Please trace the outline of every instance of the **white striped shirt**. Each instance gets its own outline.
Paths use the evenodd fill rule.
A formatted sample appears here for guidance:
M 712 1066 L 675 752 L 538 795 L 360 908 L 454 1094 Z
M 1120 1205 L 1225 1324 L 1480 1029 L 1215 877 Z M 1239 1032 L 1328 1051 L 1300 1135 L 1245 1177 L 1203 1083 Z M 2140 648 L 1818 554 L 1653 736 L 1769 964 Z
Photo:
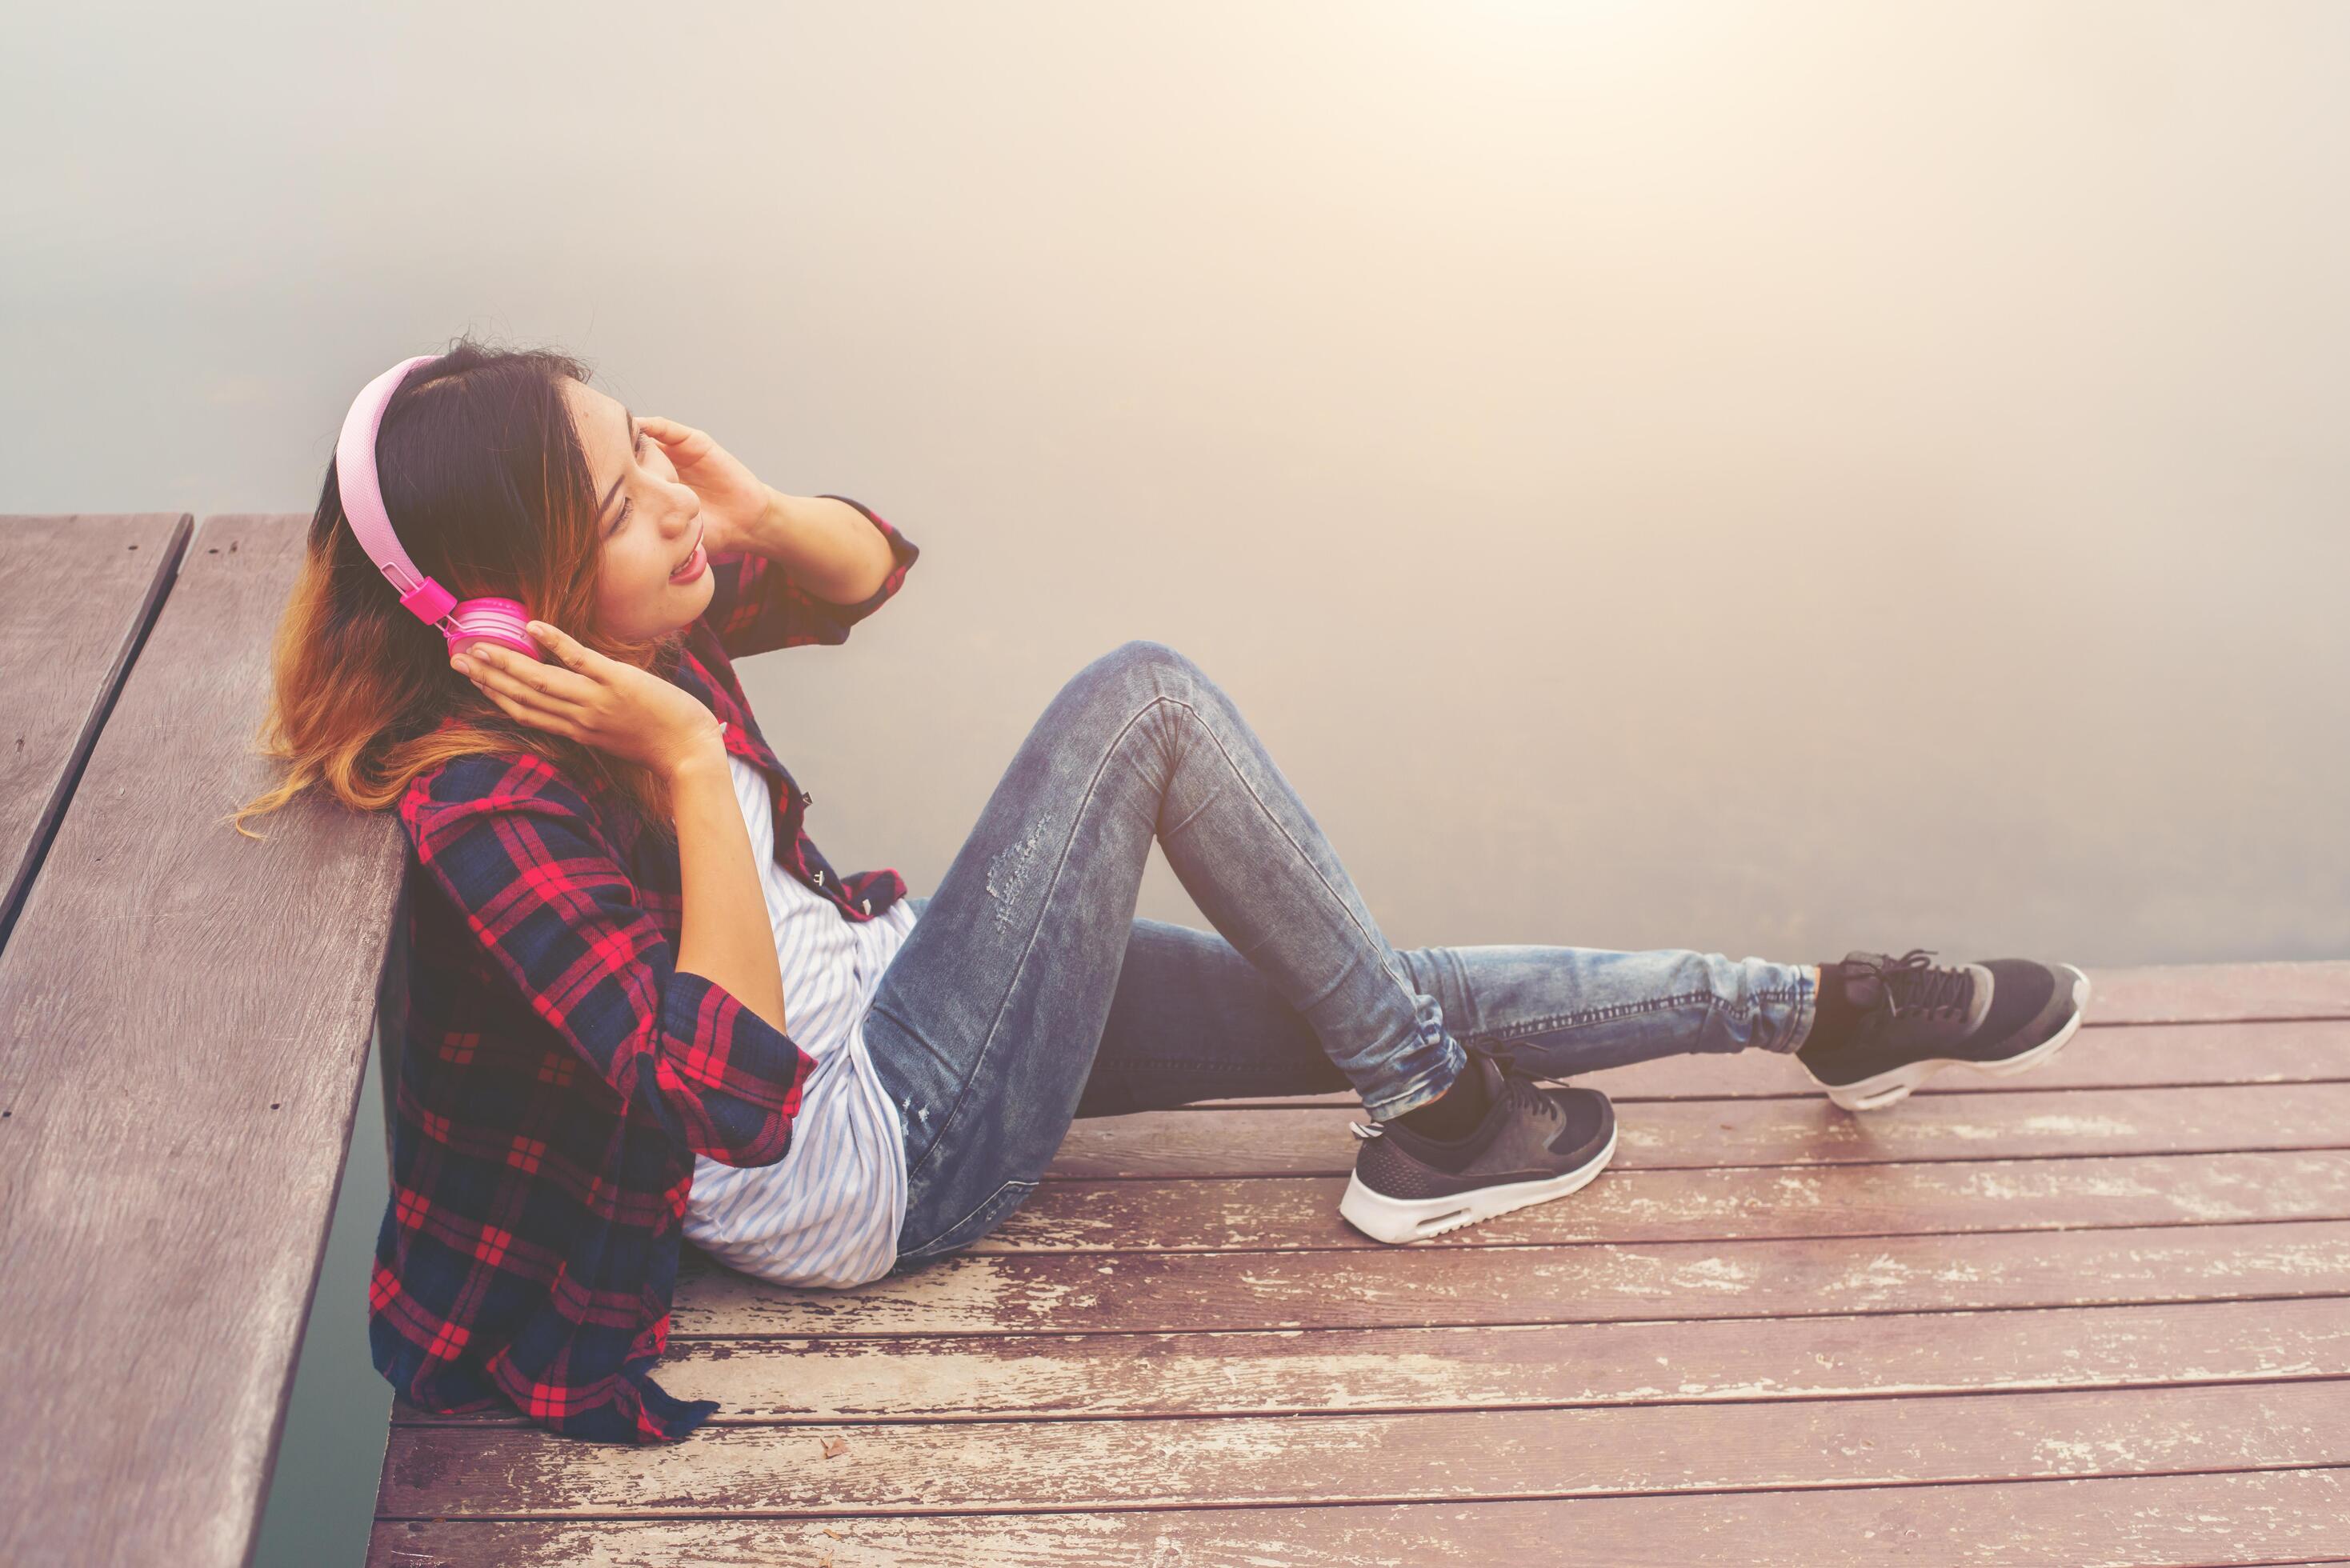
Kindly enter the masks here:
M 781 968 L 789 1036 L 818 1064 L 806 1082 L 788 1154 L 772 1167 L 733 1168 L 697 1155 L 683 1226 L 685 1238 L 723 1263 L 780 1283 L 840 1288 L 879 1278 L 892 1267 L 907 1200 L 903 1122 L 876 1075 L 863 1036 L 863 1020 L 882 972 L 914 925 L 917 912 L 906 898 L 868 921 L 854 921 L 785 870 L 775 858 L 772 786 L 755 765 L 730 752 L 728 761 L 754 852 Z

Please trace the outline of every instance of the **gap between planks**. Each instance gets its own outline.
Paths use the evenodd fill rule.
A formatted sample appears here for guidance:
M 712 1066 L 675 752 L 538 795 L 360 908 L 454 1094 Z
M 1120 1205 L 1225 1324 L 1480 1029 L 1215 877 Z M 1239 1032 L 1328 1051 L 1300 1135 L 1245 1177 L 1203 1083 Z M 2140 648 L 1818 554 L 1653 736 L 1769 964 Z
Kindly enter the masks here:
M 2350 1083 L 2316 1083 L 2164 1089 L 2081 1089 L 1915 1098 L 1887 1111 L 1856 1116 L 1827 1105 L 1759 1098 L 1649 1102 L 1619 1116 L 1615 1170 L 1790 1168 L 2114 1156 L 2320 1151 L 2350 1144 Z M 1357 1143 L 1342 1126 L 1362 1116 L 1342 1106 L 1202 1111 L 1194 1106 L 1081 1119 L 1072 1125 L 1045 1172 L 1045 1179 L 1350 1174 Z
M 1814 1492 L 1771 1491 L 1487 1504 L 1472 1509 L 1431 1503 L 901 1520 L 723 1521 L 630 1521 L 516 1523 L 443 1520 L 380 1524 L 371 1537 L 369 1568 L 551 1568 L 555 1563 L 763 1565 L 784 1560 L 831 1561 L 842 1568 L 973 1568 L 999 1564 L 1059 1568 L 1206 1568 L 1275 1561 L 1297 1568 L 1416 1568 L 1426 1562 L 1556 1561 L 1565 1541 L 1586 1561 L 1689 1568 L 1815 1568 L 1821 1562 L 2198 1568 L 2331 1560 L 2350 1501 L 2350 1468 L 2309 1467 L 2250 1474 L 1919 1486 L 1888 1501 L 1866 1490 Z
M 2350 1222 L 2294 1220 L 2243 1227 L 2174 1227 L 1843 1241 L 1783 1238 L 1641 1247 L 1608 1242 L 1373 1252 L 1147 1253 L 1098 1262 L 1089 1255 L 951 1254 L 849 1292 L 780 1288 L 730 1272 L 681 1275 L 671 1339 L 797 1337 L 839 1326 L 863 1334 L 1066 1333 L 1094 1329 L 1388 1327 L 1425 1312 L 1424 1327 L 1526 1322 L 1529 1303 L 1550 1308 L 1553 1322 L 1836 1315 L 1856 1312 L 2333 1295 L 2350 1290 Z
M 1320 1506 L 1877 1489 L 2036 1480 L 2256 1473 L 2350 1463 L 2350 1403 L 2330 1381 L 2168 1388 L 1951 1395 L 1936 1398 L 1921 1421 L 1918 1399 L 1835 1400 L 1712 1407 L 1699 1423 L 1673 1406 L 1165 1417 L 1033 1425 L 1012 1448 L 999 1432 L 955 1423 L 846 1430 L 848 1464 L 825 1461 L 818 1434 L 793 1428 L 734 1428 L 702 1448 L 593 1450 L 535 1431 L 402 1428 L 391 1435 L 380 1518 L 857 1517 L 1040 1511 L 1121 1511 L 1198 1506 Z
M 719 1399 L 716 1426 L 808 1426 L 958 1421 L 987 1423 L 1192 1416 L 1722 1404 L 2282 1382 L 2350 1377 L 2350 1314 L 2335 1297 L 1852 1315 L 1814 1318 L 1483 1326 L 1477 1329 L 1193 1330 L 1159 1334 L 1140 1353 L 1118 1334 L 974 1340 L 807 1339 L 795 1342 L 703 1341 L 681 1346 L 663 1366 L 670 1387 L 682 1397 Z M 525 1428 L 516 1413 L 436 1415 L 397 1402 L 395 1425 Z
M 1736 1168 L 1610 1171 L 1564 1203 L 1534 1204 L 1403 1249 L 1408 1252 L 1530 1243 L 1695 1241 L 2005 1233 L 2350 1218 L 2350 1150 L 2251 1151 L 2196 1156 L 2094 1156 L 2073 1159 L 1824 1166 L 1755 1181 Z M 1096 1183 L 1072 1177 L 1049 1183 L 1003 1224 L 962 1251 L 968 1255 L 1117 1254 L 1183 1251 L 1384 1251 L 1336 1214 L 1343 1180 L 1335 1177 L 1153 1178 Z M 718 1267 L 696 1251 L 694 1267 Z

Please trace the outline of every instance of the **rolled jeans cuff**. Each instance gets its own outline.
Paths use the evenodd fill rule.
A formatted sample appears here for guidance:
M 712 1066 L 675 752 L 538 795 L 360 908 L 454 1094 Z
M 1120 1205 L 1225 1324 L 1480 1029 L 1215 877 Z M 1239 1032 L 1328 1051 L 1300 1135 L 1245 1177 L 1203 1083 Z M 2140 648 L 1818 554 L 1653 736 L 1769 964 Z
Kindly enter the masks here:
M 1799 969 L 1794 1010 L 1778 1049 L 1792 1054 L 1805 1042 L 1816 1017 L 1817 996 L 1816 966 L 1804 966 Z
M 1395 1073 L 1403 1085 L 1375 1103 L 1365 1097 L 1366 1108 L 1376 1121 L 1388 1121 L 1440 1097 L 1469 1065 L 1465 1048 L 1446 1030 L 1405 1055 L 1395 1065 Z

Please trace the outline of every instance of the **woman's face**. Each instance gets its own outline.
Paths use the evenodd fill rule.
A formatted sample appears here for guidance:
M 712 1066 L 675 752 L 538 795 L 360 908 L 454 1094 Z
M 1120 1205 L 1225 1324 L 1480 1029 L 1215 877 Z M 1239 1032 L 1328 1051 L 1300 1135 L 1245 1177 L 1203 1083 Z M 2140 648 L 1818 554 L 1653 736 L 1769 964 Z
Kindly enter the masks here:
M 563 387 L 588 461 L 598 502 L 601 560 L 598 597 L 598 628 L 619 639 L 649 639 L 687 626 L 708 607 L 713 591 L 712 573 L 705 566 L 692 581 L 680 583 L 671 574 L 691 556 L 702 531 L 699 496 L 679 481 L 661 444 L 639 431 L 629 410 L 609 395 L 567 379 Z

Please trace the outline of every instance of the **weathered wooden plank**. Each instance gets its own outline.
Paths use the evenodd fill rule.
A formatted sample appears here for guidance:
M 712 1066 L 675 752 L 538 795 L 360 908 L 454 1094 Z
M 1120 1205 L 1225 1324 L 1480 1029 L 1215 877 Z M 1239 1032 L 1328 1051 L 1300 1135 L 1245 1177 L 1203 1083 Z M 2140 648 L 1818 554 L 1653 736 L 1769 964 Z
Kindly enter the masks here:
M 2350 960 L 2148 966 L 2107 970 L 2083 966 L 2092 979 L 2092 995 L 2084 1023 L 2168 1023 L 2244 1020 L 2350 1017 Z
M 187 514 L 0 515 L 0 948 L 4 948 L 100 730 L 171 584 L 194 524 Z
M 661 1385 L 681 1397 L 718 1399 L 720 1424 L 922 1419 L 1270 1414 L 1309 1411 L 1633 1404 L 2096 1387 L 2350 1376 L 2350 1302 L 2327 1299 L 1753 1320 L 1282 1331 L 681 1342 L 660 1364 Z M 518 1413 L 435 1416 L 399 1401 L 395 1423 L 472 1427 L 527 1425 Z
M 1701 1170 L 1614 1168 L 1565 1200 L 1533 1205 L 1414 1245 L 1471 1247 L 1585 1241 L 1609 1241 L 1955 1232 L 2231 1222 L 2294 1219 L 2350 1219 L 2350 1149 L 2230 1154 L 1798 1167 L 1762 1171 L 1739 1167 Z M 965 1250 L 975 1252 L 1334 1247 L 1372 1251 L 1382 1247 L 1338 1217 L 1345 1179 L 1335 1176 L 1047 1182 L 1002 1225 Z
M 2338 1382 L 2298 1383 L 1716 1405 L 1699 1417 L 1678 1406 L 1198 1417 L 724 1428 L 702 1443 L 671 1446 L 582 1445 L 534 1428 L 394 1428 L 378 1510 L 381 1518 L 703 1514 L 850 1516 L 906 1511 L 994 1512 L 1005 1509 L 1367 1502 L 1626 1495 L 1742 1489 L 2044 1479 L 2350 1464 L 2350 1393 Z
M 380 1523 L 371 1542 L 369 1568 L 684 1568 L 689 1565 L 831 1564 L 838 1568 L 1420 1568 L 1429 1563 L 1590 1562 L 1645 1568 L 1817 1568 L 1822 1563 L 2043 1565 L 2047 1568 L 2178 1568 L 2339 1555 L 2350 1504 L 2350 1471 L 2329 1468 L 2205 1475 L 1601 1499 L 926 1516 L 903 1518 L 510 1522 L 424 1521 Z
M 236 834 L 224 814 L 265 786 L 276 766 L 250 750 L 267 688 L 270 639 L 301 556 L 307 517 L 206 517 L 96 747 L 0 965 L 0 1315 L 16 1329 L 0 1342 L 0 1562 L 165 1561 L 182 1565 L 242 1563 L 255 1527 L 358 1100 L 377 976 L 403 866 L 396 821 L 311 801 L 265 820 L 259 841 Z
M 681 1271 L 672 1319 L 675 1337 L 878 1334 L 976 1334 L 1350 1327 L 1719 1318 L 2350 1294 L 2350 1222 L 2319 1221 L 1985 1235 L 1445 1249 L 1411 1247 L 1342 1251 L 943 1255 L 906 1272 L 841 1291 L 782 1287 L 695 1260 Z
M 2349 1024 L 2111 1026 L 2053 1063 L 2027 1090 L 1955 1074 L 1890 1116 L 1848 1118 L 1804 1085 L 1780 1102 L 1761 1075 L 1691 1093 L 1674 1069 L 1792 1066 L 1780 1057 L 1680 1058 L 1593 1077 L 1627 1103 L 1617 1168 L 1583 1193 L 1415 1248 L 1380 1248 L 1336 1218 L 1351 1138 L 1317 1166 L 1312 1126 L 1362 1116 L 1349 1096 L 1254 1110 L 1225 1104 L 1078 1123 L 1062 1151 L 1115 1129 L 1106 1174 L 1065 1168 L 996 1234 L 912 1274 L 846 1292 L 793 1292 L 691 1260 L 681 1283 L 664 1386 L 725 1407 L 717 1429 L 678 1449 L 598 1449 L 550 1438 L 513 1417 L 398 1417 L 383 1504 L 453 1511 L 697 1513 L 808 1509 L 811 1519 L 499 1524 L 454 1519 L 380 1524 L 372 1562 L 673 1562 L 785 1559 L 889 1562 L 1480 1560 L 1507 1551 L 1548 1561 L 1564 1530 L 1591 1561 L 1757 1563 L 1756 1532 L 1801 1533 L 1785 1561 L 1858 1561 L 1833 1509 L 1866 1507 L 1861 1541 L 1895 1542 L 1885 1561 L 1966 1561 L 1941 1547 L 2009 1530 L 1991 1561 L 2095 1562 L 2076 1539 L 2032 1533 L 2035 1500 L 2085 1486 L 2109 1489 L 2063 1509 L 2134 1507 L 2158 1548 L 2203 1532 L 2176 1559 L 2132 1542 L 2116 1562 L 2276 1560 L 2314 1548 L 2243 1532 L 2275 1521 L 2257 1497 L 2241 1527 L 2207 1486 L 2170 1519 L 2171 1489 L 2316 1475 L 2338 1491 L 2288 1507 L 2340 1506 L 2335 1469 L 2074 1482 L 2012 1477 L 2341 1463 L 2350 1373 L 2350 1145 Z M 1440 1522 L 1394 1559 L 1311 1534 L 1337 1516 Z M 1690 1525 L 1761 1498 L 1796 1505 L 1720 1540 Z M 2205 975 L 2158 975 L 2138 999 L 2153 1011 L 2195 1007 Z M 1516 1547 L 1496 1530 L 1530 1508 L 1576 1510 Z M 1604 1546 L 1584 1522 L 1683 1503 L 1706 1511 L 1648 1516 Z M 1704 1496 L 1528 1499 L 1575 1489 L 1692 1488 Z M 1184 1116 L 1195 1127 L 1167 1176 L 1142 1167 Z M 1211 1541 L 1185 1526 L 1204 1518 L 1267 1527 Z M 1950 1500 L 1921 1534 L 1917 1507 Z M 1247 1505 L 1149 1512 L 1156 1502 Z
M 2083 1030 L 2061 1053 L 2025 1075 L 2002 1078 L 1965 1070 L 1947 1070 L 1917 1094 L 2041 1092 L 2070 1088 L 2110 1088 L 2350 1080 L 2350 1020 L 2130 1025 Z M 1752 1050 L 1730 1054 L 1688 1054 L 1577 1075 L 1573 1082 L 1601 1089 L 1621 1104 L 1659 1099 L 1709 1099 L 1773 1096 L 1818 1100 L 1825 1092 L 1785 1054 Z M 1196 1103 L 1203 1108 L 1315 1105 L 1361 1106 L 1358 1096 L 1341 1091 L 1319 1096 L 1243 1097 Z
M 2350 1082 L 1918 1097 L 1878 1113 L 1852 1114 L 1820 1100 L 1757 1099 L 1647 1103 L 1620 1111 L 1614 1169 L 1690 1168 L 2350 1147 Z M 1351 1172 L 1358 1143 L 1345 1124 L 1368 1118 L 1357 1108 L 1182 1109 L 1079 1119 L 1071 1125 L 1045 1176 L 1086 1179 L 1207 1176 L 1343 1175 Z

